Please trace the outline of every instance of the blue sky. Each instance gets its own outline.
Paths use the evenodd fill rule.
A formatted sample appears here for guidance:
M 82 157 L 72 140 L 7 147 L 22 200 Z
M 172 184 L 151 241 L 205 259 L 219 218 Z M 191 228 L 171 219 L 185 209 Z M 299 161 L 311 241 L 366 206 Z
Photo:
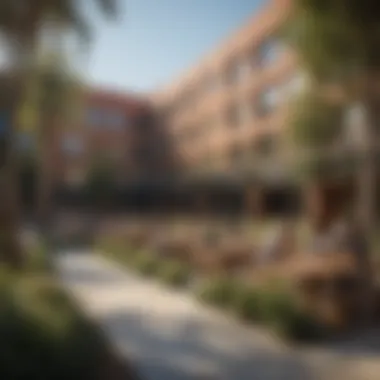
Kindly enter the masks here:
M 219 44 L 232 32 L 236 31 L 266 0 L 120 0 L 122 8 L 122 16 L 116 23 L 112 24 L 99 21 L 91 53 L 86 64 L 87 77 L 92 83 L 122 90 L 128 89 L 139 92 L 150 91 L 168 83 L 182 72 L 202 58 L 203 55 Z

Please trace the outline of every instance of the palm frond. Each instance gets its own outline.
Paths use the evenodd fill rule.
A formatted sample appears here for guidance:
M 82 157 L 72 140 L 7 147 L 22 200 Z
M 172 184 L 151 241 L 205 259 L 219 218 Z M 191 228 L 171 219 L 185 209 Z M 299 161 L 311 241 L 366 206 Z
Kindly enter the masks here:
M 119 14 L 120 10 L 120 4 L 119 0 L 96 0 L 99 8 L 102 13 L 106 16 L 111 18 L 115 18 Z

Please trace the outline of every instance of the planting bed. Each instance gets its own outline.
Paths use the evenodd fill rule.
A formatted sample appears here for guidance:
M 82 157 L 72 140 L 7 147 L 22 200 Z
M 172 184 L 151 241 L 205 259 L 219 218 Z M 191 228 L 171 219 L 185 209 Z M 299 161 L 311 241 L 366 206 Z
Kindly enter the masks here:
M 122 240 L 128 241 L 125 251 L 119 250 L 113 257 L 144 275 L 155 276 L 167 284 L 177 286 L 187 286 L 198 294 L 201 300 L 226 309 L 241 318 L 255 322 L 266 323 L 286 334 L 296 337 L 316 335 L 316 323 L 310 315 L 303 311 L 290 286 L 287 290 L 281 283 L 279 289 L 273 285 L 268 269 L 259 264 L 258 256 L 259 250 L 240 232 L 234 235 L 223 229 L 213 227 L 208 229 L 198 227 L 193 225 L 179 231 L 178 225 L 174 233 L 169 224 L 164 227 L 161 223 L 158 235 L 153 233 L 144 233 L 144 245 L 135 245 L 125 235 Z M 284 297 L 284 305 L 278 306 L 277 302 L 267 302 L 262 300 Z M 310 326 L 310 331 L 298 331 L 295 324 L 300 324 L 304 330 L 306 325 Z M 133 256 L 138 260 L 126 260 L 125 257 L 130 254 L 130 246 L 134 252 Z M 256 272 L 261 281 L 251 281 L 250 272 L 254 278 Z M 253 305 L 260 298 L 260 305 Z M 275 298 L 281 289 L 281 296 Z M 193 279 L 197 279 L 197 285 L 195 285 Z M 267 266 L 274 269 L 274 264 Z M 150 225 L 150 231 L 155 230 Z M 104 246 L 106 252 L 110 249 Z M 281 257 L 279 261 L 287 259 Z M 269 281 L 264 281 L 266 276 Z
M 102 332 L 94 324 L 84 317 L 53 276 L 51 272 L 51 267 L 41 247 L 34 247 L 30 250 L 25 269 L 16 272 L 5 266 L 1 266 L 0 275 L 0 378 L 12 380 L 42 379 L 47 380 L 70 380 L 74 379 L 89 380 L 136 380 L 141 379 L 129 363 L 118 356 Z

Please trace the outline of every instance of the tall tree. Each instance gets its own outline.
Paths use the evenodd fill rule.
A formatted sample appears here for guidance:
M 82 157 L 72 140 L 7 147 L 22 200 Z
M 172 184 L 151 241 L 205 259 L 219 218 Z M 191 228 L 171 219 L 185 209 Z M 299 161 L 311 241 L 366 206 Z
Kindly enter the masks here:
M 71 70 L 62 63 L 62 57 L 59 55 L 37 67 L 35 74 L 35 83 L 37 88 L 36 105 L 39 116 L 39 125 L 36 131 L 39 158 L 38 158 L 37 197 L 37 213 L 40 225 L 44 230 L 49 225 L 54 177 L 55 150 L 57 147 L 55 143 L 64 133 L 63 129 L 73 128 L 73 125 L 78 125 L 79 119 L 74 118 L 73 115 L 75 108 L 80 101 L 83 86 L 81 86 L 80 81 Z
M 375 0 L 364 0 L 359 2 L 355 0 L 295 0 L 287 32 L 288 39 L 298 53 L 301 63 L 321 89 L 331 86 L 340 87 L 345 96 L 347 104 L 360 104 L 366 115 L 367 124 L 361 126 L 367 150 L 363 162 L 359 184 L 358 193 L 360 220 L 368 235 L 373 229 L 375 222 L 375 194 L 374 187 L 375 169 L 373 161 L 368 153 L 379 132 L 379 119 L 380 91 L 376 83 L 379 79 L 380 55 L 378 48 L 380 44 L 380 26 L 378 22 L 380 14 L 380 8 Z
M 379 80 L 380 58 L 379 48 L 380 44 L 380 25 L 378 21 L 380 16 L 380 8 L 377 0 L 294 0 L 290 19 L 287 25 L 287 34 L 288 40 L 298 53 L 301 64 L 312 77 L 319 90 L 323 91 L 332 87 L 339 88 L 344 96 L 347 106 L 359 104 L 366 117 L 358 126 L 361 130 L 363 141 L 361 154 L 357 196 L 358 204 L 358 212 L 355 218 L 360 221 L 361 236 L 367 243 L 357 247 L 359 263 L 363 271 L 363 278 L 370 278 L 369 267 L 369 245 L 376 220 L 376 167 L 373 158 L 373 145 L 379 136 L 379 129 L 380 89 L 377 84 Z M 370 303 L 369 297 L 362 297 L 368 307 Z
M 66 33 L 74 30 L 81 41 L 89 43 L 93 28 L 97 26 L 89 17 L 90 12 L 86 7 L 92 5 L 97 6 L 105 16 L 116 16 L 118 12 L 118 0 L 94 0 L 90 2 L 82 2 L 75 0 L 26 0 L 21 3 L 13 0 L 1 0 L 0 5 L 0 31 L 5 38 L 9 49 L 12 71 L 6 74 L 13 76 L 13 84 L 17 89 L 15 105 L 19 105 L 19 103 L 24 97 L 28 87 L 28 80 L 31 66 L 35 63 L 40 41 L 40 35 L 45 29 L 46 22 L 55 22 L 59 27 L 59 33 Z M 16 264 L 21 262 L 20 248 L 18 246 L 18 210 L 16 193 L 17 165 L 17 153 L 14 149 L 15 134 L 18 126 L 14 124 L 10 127 L 9 141 L 10 149 L 8 149 L 3 172 L 3 188 L 0 220 L 3 220 L 2 231 L 3 250 L 8 260 Z

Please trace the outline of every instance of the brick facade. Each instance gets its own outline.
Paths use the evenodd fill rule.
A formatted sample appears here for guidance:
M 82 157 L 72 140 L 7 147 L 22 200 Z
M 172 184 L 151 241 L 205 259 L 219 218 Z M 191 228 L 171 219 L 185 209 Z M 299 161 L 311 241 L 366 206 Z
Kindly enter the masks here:
M 136 133 L 141 123 L 142 118 L 149 114 L 150 110 L 146 101 L 135 96 L 115 93 L 110 91 L 98 90 L 92 90 L 85 97 L 81 122 L 73 128 L 61 128 L 58 137 L 57 135 L 60 155 L 59 160 L 59 178 L 65 183 L 77 181 L 81 182 L 90 168 L 106 160 L 115 172 L 115 177 L 119 182 L 123 182 L 136 171 L 136 159 L 133 154 L 136 150 Z
M 288 1 L 271 1 L 240 30 L 217 49 L 167 87 L 152 96 L 152 101 L 159 114 L 165 115 L 168 131 L 176 145 L 178 154 L 185 170 L 227 171 L 248 165 L 262 153 L 260 148 L 266 142 L 270 141 L 272 146 L 272 156 L 281 152 L 281 141 L 278 137 L 286 124 L 287 100 L 289 96 L 300 83 L 302 77 L 297 70 L 297 63 L 293 54 L 282 46 L 274 36 L 286 15 L 289 5 Z
M 145 176 L 151 177 L 155 174 L 161 177 L 171 172 L 230 172 L 238 168 L 250 167 L 254 161 L 264 167 L 270 160 L 280 162 L 283 145 L 281 133 L 286 125 L 287 101 L 302 81 L 294 55 L 280 44 L 275 35 L 289 9 L 289 0 L 271 0 L 249 22 L 214 51 L 165 88 L 142 99 L 131 95 L 94 90 L 86 99 L 84 121 L 80 127 L 69 133 L 82 141 L 83 149 L 79 154 L 62 153 L 60 178 L 67 178 L 71 172 L 84 173 L 95 158 L 104 155 L 114 161 L 120 181 Z M 116 128 L 105 123 L 96 127 L 89 118 L 88 110 L 99 110 L 114 110 L 125 118 L 125 124 Z

